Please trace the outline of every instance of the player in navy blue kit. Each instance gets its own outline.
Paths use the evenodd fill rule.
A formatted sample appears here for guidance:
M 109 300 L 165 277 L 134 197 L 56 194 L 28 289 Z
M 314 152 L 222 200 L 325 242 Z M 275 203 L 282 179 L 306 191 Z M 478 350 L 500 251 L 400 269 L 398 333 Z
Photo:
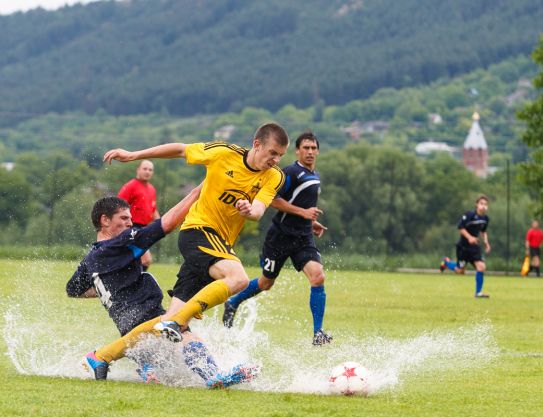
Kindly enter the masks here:
M 286 260 L 290 257 L 297 271 L 303 271 L 308 278 L 311 287 L 310 300 L 310 307 L 313 317 L 314 331 L 313 345 L 322 345 L 331 342 L 332 337 L 322 330 L 326 299 L 324 284 L 325 278 L 320 254 L 315 244 L 313 235 L 321 237 L 326 228 L 316 220 L 322 212 L 317 206 L 318 197 L 320 192 L 320 177 L 315 169 L 317 156 L 319 152 L 319 143 L 317 138 L 312 132 L 308 131 L 301 134 L 296 141 L 296 153 L 298 161 L 283 169 L 286 177 L 284 185 L 270 205 L 278 210 L 267 233 L 261 255 L 261 265 L 263 269 L 261 277 L 253 279 L 245 290 L 230 298 L 225 304 L 223 322 L 226 327 L 232 327 L 235 314 L 241 303 L 263 291 L 271 289 Z
M 487 229 L 489 222 L 489 218 L 486 214 L 488 209 L 488 198 L 482 194 L 476 201 L 476 209 L 465 213 L 460 220 L 458 224 L 458 228 L 460 233 L 460 238 L 456 246 L 457 258 L 457 262 L 453 262 L 448 258 L 443 258 L 440 268 L 441 272 L 448 268 L 458 274 L 463 274 L 467 263 L 471 263 L 476 269 L 476 285 L 475 298 L 489 298 L 488 294 L 482 292 L 484 281 L 484 273 L 486 269 L 486 264 L 481 250 L 479 236 L 481 237 L 485 246 L 485 252 L 489 253 L 491 249 L 488 239 Z
M 185 217 L 191 205 L 198 197 L 201 187 L 197 187 L 184 199 L 170 210 L 161 218 L 142 228 L 133 227 L 129 204 L 124 200 L 117 197 L 106 197 L 99 200 L 94 205 L 91 216 L 94 225 L 97 231 L 97 239 L 67 284 L 66 289 L 68 296 L 81 298 L 98 297 L 123 336 L 139 324 L 166 313 L 162 306 L 163 294 L 157 282 L 151 274 L 143 271 L 141 256 L 154 244 L 176 228 Z M 241 381 L 239 372 L 219 373 L 213 358 L 203 343 L 190 333 L 183 348 L 184 359 L 190 369 L 203 378 L 209 387 L 230 385 Z M 92 351 L 85 358 L 85 364 L 93 370 L 96 379 L 106 379 L 108 367 L 100 366 Z M 141 361 L 138 372 L 145 382 L 158 382 L 149 359 Z

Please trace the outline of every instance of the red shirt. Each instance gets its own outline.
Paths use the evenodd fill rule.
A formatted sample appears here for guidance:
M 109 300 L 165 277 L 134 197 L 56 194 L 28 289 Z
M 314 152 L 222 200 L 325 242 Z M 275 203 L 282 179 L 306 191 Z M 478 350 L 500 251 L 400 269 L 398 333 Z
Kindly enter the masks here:
M 527 233 L 526 236 L 526 241 L 528 241 L 530 247 L 536 248 L 540 247 L 540 246 L 543 241 L 543 230 L 539 229 L 530 228 Z
M 119 191 L 118 197 L 126 200 L 129 204 L 132 217 L 132 222 L 144 225 L 149 224 L 154 218 L 154 213 L 156 209 L 156 191 L 153 185 L 133 178 L 132 180 L 123 185 Z

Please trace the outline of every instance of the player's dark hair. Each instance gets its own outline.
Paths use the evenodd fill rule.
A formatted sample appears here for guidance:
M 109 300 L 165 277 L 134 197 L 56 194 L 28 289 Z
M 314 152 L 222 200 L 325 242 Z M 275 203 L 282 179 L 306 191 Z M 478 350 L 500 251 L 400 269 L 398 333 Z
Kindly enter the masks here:
M 487 203 L 489 202 L 489 198 L 486 195 L 482 194 L 478 196 L 476 200 L 476 205 L 480 200 L 484 200 L 488 202 Z
M 271 138 L 275 139 L 276 142 L 281 146 L 288 146 L 289 142 L 289 138 L 287 133 L 284 128 L 279 125 L 275 123 L 268 123 L 259 127 L 255 133 L 254 138 L 260 140 L 263 145 Z
M 307 140 L 312 141 L 316 143 L 317 149 L 320 149 L 320 145 L 318 140 L 317 138 L 312 131 L 308 129 L 301 134 L 300 134 L 295 143 L 296 150 L 297 148 L 298 150 L 300 146 L 302 142 L 302 141 Z
M 100 219 L 102 215 L 106 215 L 106 217 L 110 218 L 121 209 L 129 209 L 130 207 L 128 203 L 123 199 L 113 196 L 102 198 L 95 202 L 92 210 L 91 217 L 94 226 L 96 231 L 100 231 L 101 227 Z

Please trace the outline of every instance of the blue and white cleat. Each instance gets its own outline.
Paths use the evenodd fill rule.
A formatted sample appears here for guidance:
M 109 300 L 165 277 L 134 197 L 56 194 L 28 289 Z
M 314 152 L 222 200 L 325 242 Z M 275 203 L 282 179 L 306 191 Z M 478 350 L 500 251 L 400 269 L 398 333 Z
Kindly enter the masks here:
M 143 363 L 141 367 L 142 368 L 137 369 L 137 372 L 139 376 L 140 376 L 144 383 L 149 384 L 153 383 L 156 384 L 160 384 L 160 382 L 157 377 L 155 371 L 154 367 L 150 364 L 148 363 Z
M 315 346 L 322 346 L 330 343 L 333 339 L 333 337 L 321 329 L 319 329 L 316 333 L 315 331 L 314 337 L 312 343 Z
M 181 342 L 183 338 L 182 334 L 181 326 L 177 322 L 173 321 L 163 321 L 165 322 L 160 322 L 154 325 L 153 329 L 158 332 L 162 334 L 162 336 L 171 341 L 176 343 Z
M 107 380 L 107 374 L 109 370 L 109 363 L 105 362 L 106 361 L 101 361 L 95 356 L 95 352 L 90 352 L 86 355 L 85 355 L 82 361 L 82 365 L 89 374 L 93 375 L 96 380 Z
M 212 389 L 225 389 L 233 385 L 251 381 L 258 376 L 261 370 L 261 367 L 256 365 L 237 365 L 229 371 L 224 373 L 220 372 L 208 380 L 206 383 L 207 388 Z

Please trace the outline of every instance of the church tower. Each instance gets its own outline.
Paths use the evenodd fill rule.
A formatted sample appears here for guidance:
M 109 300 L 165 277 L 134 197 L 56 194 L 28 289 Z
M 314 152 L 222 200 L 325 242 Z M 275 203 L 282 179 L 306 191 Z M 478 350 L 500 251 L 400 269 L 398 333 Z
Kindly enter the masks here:
M 482 130 L 479 124 L 480 115 L 476 112 L 472 116 L 473 122 L 463 146 L 463 161 L 466 168 L 473 172 L 478 176 L 485 178 L 488 174 L 488 147 Z

